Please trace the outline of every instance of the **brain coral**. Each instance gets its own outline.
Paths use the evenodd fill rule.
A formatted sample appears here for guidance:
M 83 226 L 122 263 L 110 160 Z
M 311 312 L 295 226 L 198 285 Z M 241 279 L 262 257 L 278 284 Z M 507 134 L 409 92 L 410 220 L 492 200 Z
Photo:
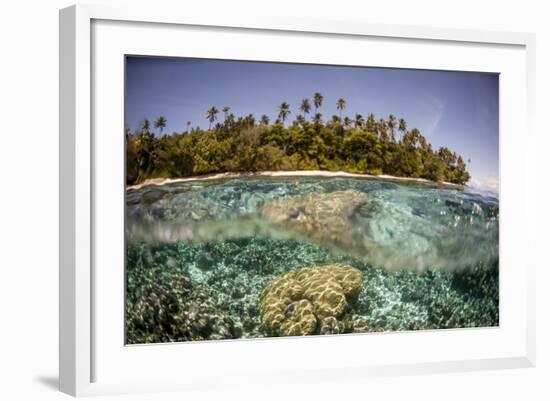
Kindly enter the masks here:
M 319 267 L 307 267 L 293 270 L 275 278 L 263 290 L 261 300 L 261 314 L 262 326 L 268 335 L 277 336 L 305 335 L 321 333 L 334 333 L 335 330 L 321 330 L 324 322 L 333 321 L 332 326 L 338 327 L 337 332 L 350 331 L 350 320 L 347 315 L 349 308 L 349 302 L 357 297 L 362 287 L 362 273 L 358 269 L 340 264 L 333 264 Z

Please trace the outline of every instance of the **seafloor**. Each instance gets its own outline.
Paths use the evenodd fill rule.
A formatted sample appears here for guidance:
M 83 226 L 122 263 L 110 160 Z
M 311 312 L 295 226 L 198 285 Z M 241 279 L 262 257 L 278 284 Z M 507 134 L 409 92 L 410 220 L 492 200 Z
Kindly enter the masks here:
M 199 340 L 211 340 L 264 337 L 270 335 L 262 325 L 260 313 L 262 290 L 277 277 L 295 269 L 339 263 L 356 268 L 362 273 L 363 285 L 357 297 L 349 300 L 350 333 L 496 326 L 499 322 L 498 227 L 498 201 L 462 192 L 377 183 L 318 181 L 312 180 L 302 183 L 295 180 L 276 183 L 268 180 L 259 182 L 237 182 L 165 189 L 165 193 L 151 193 L 144 189 L 137 193 L 129 193 L 127 217 L 131 227 L 127 248 L 126 339 L 129 344 Z M 299 235 L 266 235 L 265 229 L 248 232 L 244 235 L 205 235 L 200 222 L 217 220 L 204 214 L 205 204 L 230 224 L 234 229 L 240 225 L 230 218 L 248 216 L 280 199 L 295 199 L 299 192 L 335 195 L 350 190 L 366 195 L 373 209 L 365 211 L 365 204 L 352 209 L 373 220 L 367 224 L 362 219 L 349 216 L 352 223 L 330 220 L 342 230 L 334 240 L 337 245 L 347 245 L 347 240 L 361 233 L 369 245 L 385 246 L 384 254 L 373 254 L 373 260 L 361 257 L 363 249 L 355 245 L 331 247 L 323 235 L 302 230 Z M 163 227 L 186 226 L 198 221 L 200 228 L 186 229 L 187 236 L 160 236 L 151 226 L 152 222 Z M 427 260 L 421 268 L 396 268 L 394 258 L 387 266 L 380 262 L 388 250 L 405 256 L 396 260 L 407 264 L 414 260 Z M 309 220 L 308 209 L 299 203 L 302 216 L 292 218 L 315 228 L 315 218 L 335 219 L 321 213 Z M 383 225 L 375 216 L 384 216 L 384 210 L 391 210 L 396 220 Z M 133 236 L 136 224 L 149 227 L 145 236 Z M 221 214 L 212 204 L 232 204 L 232 209 Z M 335 204 L 335 211 L 344 211 L 350 200 L 346 198 L 343 203 Z M 194 216 L 188 207 L 200 204 L 203 208 Z M 396 248 L 399 241 L 406 242 L 409 237 L 409 245 Z M 469 253 L 471 257 L 464 256 L 464 267 L 456 259 Z M 275 211 L 287 206 L 275 202 Z M 251 203 L 251 184 L 256 193 Z M 320 202 L 316 197 L 309 197 L 309 202 Z M 238 200 L 245 197 L 247 208 Z M 228 197 L 220 198 L 220 190 Z M 477 241 L 479 245 L 474 251 L 473 244 Z M 423 201 L 431 204 L 422 208 Z M 407 212 L 409 205 L 415 213 Z M 407 259 L 413 253 L 416 259 Z M 263 214 L 264 219 L 273 215 Z

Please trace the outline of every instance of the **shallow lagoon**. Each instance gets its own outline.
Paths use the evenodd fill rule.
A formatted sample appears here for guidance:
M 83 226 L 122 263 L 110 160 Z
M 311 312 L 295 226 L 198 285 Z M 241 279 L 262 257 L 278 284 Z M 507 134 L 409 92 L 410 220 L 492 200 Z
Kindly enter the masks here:
M 257 337 L 265 336 L 260 317 L 261 291 L 275 278 L 293 269 L 339 263 L 359 269 L 363 276 L 363 287 L 351 306 L 354 333 L 361 332 L 495 326 L 498 322 L 498 198 L 469 191 L 426 185 L 373 179 L 341 178 L 269 178 L 264 177 L 190 182 L 147 187 L 127 191 L 127 342 L 134 343 Z

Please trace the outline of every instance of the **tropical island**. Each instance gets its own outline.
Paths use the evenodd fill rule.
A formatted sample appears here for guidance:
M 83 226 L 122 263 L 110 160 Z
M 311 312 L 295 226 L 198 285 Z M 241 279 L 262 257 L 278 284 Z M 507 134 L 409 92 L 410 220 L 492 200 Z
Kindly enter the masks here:
M 149 179 L 190 177 L 218 173 L 246 173 L 268 171 L 310 171 L 314 170 L 339 171 L 356 174 L 385 175 L 423 179 L 438 182 L 448 182 L 462 185 L 468 182 L 470 178 L 464 158 L 446 147 L 434 149 L 417 128 L 409 129 L 406 121 L 391 114 L 386 118 L 378 118 L 370 112 L 366 117 L 356 112 L 352 117 L 343 115 L 347 107 L 345 98 L 337 98 L 336 105 L 339 114 L 326 119 L 320 111 L 325 100 L 322 94 L 318 92 L 311 98 L 303 99 L 298 109 L 292 112 L 289 102 L 282 102 L 277 108 L 277 118 L 273 123 L 265 113 L 258 119 L 253 115 L 235 116 L 228 105 L 220 109 L 213 105 L 204 115 L 209 124 L 208 130 L 197 127 L 192 128 L 188 120 L 186 130 L 167 135 L 162 132 L 168 122 L 164 116 L 158 117 L 153 123 L 157 133 L 153 131 L 150 120 L 145 119 L 135 133 L 126 128 L 126 185 L 140 184 Z
M 327 334 L 331 335 L 499 326 L 499 199 L 478 185 L 498 176 L 498 75 L 483 73 L 169 57 L 127 56 L 125 83 L 126 161 L 125 222 L 125 343 L 136 344 Z

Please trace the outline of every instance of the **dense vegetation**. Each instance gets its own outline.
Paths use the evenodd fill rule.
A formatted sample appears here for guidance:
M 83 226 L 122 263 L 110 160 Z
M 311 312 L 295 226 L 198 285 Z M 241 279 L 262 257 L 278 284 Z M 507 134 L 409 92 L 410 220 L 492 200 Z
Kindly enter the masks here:
M 145 120 L 136 132 L 126 131 L 127 157 L 127 185 L 138 183 L 148 178 L 170 178 L 224 172 L 247 172 L 273 170 L 325 170 L 413 177 L 464 184 L 470 177 L 463 158 L 445 147 L 434 150 L 417 128 L 408 129 L 406 121 L 391 115 L 386 119 L 377 119 L 372 113 L 365 118 L 359 113 L 352 118 L 342 115 L 347 101 L 339 98 L 336 104 L 340 114 L 325 120 L 319 111 L 323 103 L 323 96 L 317 92 L 312 99 L 303 99 L 295 120 L 288 124 L 291 113 L 290 105 L 285 101 L 278 107 L 278 118 L 271 124 L 268 116 L 263 114 L 258 121 L 252 114 L 237 118 L 228 107 L 222 108 L 223 116 L 218 122 L 219 110 L 213 105 L 206 114 L 210 129 L 192 128 L 189 121 L 185 131 L 168 135 L 162 134 L 167 122 L 162 115 L 153 124 L 159 131 L 159 135 L 154 135 L 149 120 Z

